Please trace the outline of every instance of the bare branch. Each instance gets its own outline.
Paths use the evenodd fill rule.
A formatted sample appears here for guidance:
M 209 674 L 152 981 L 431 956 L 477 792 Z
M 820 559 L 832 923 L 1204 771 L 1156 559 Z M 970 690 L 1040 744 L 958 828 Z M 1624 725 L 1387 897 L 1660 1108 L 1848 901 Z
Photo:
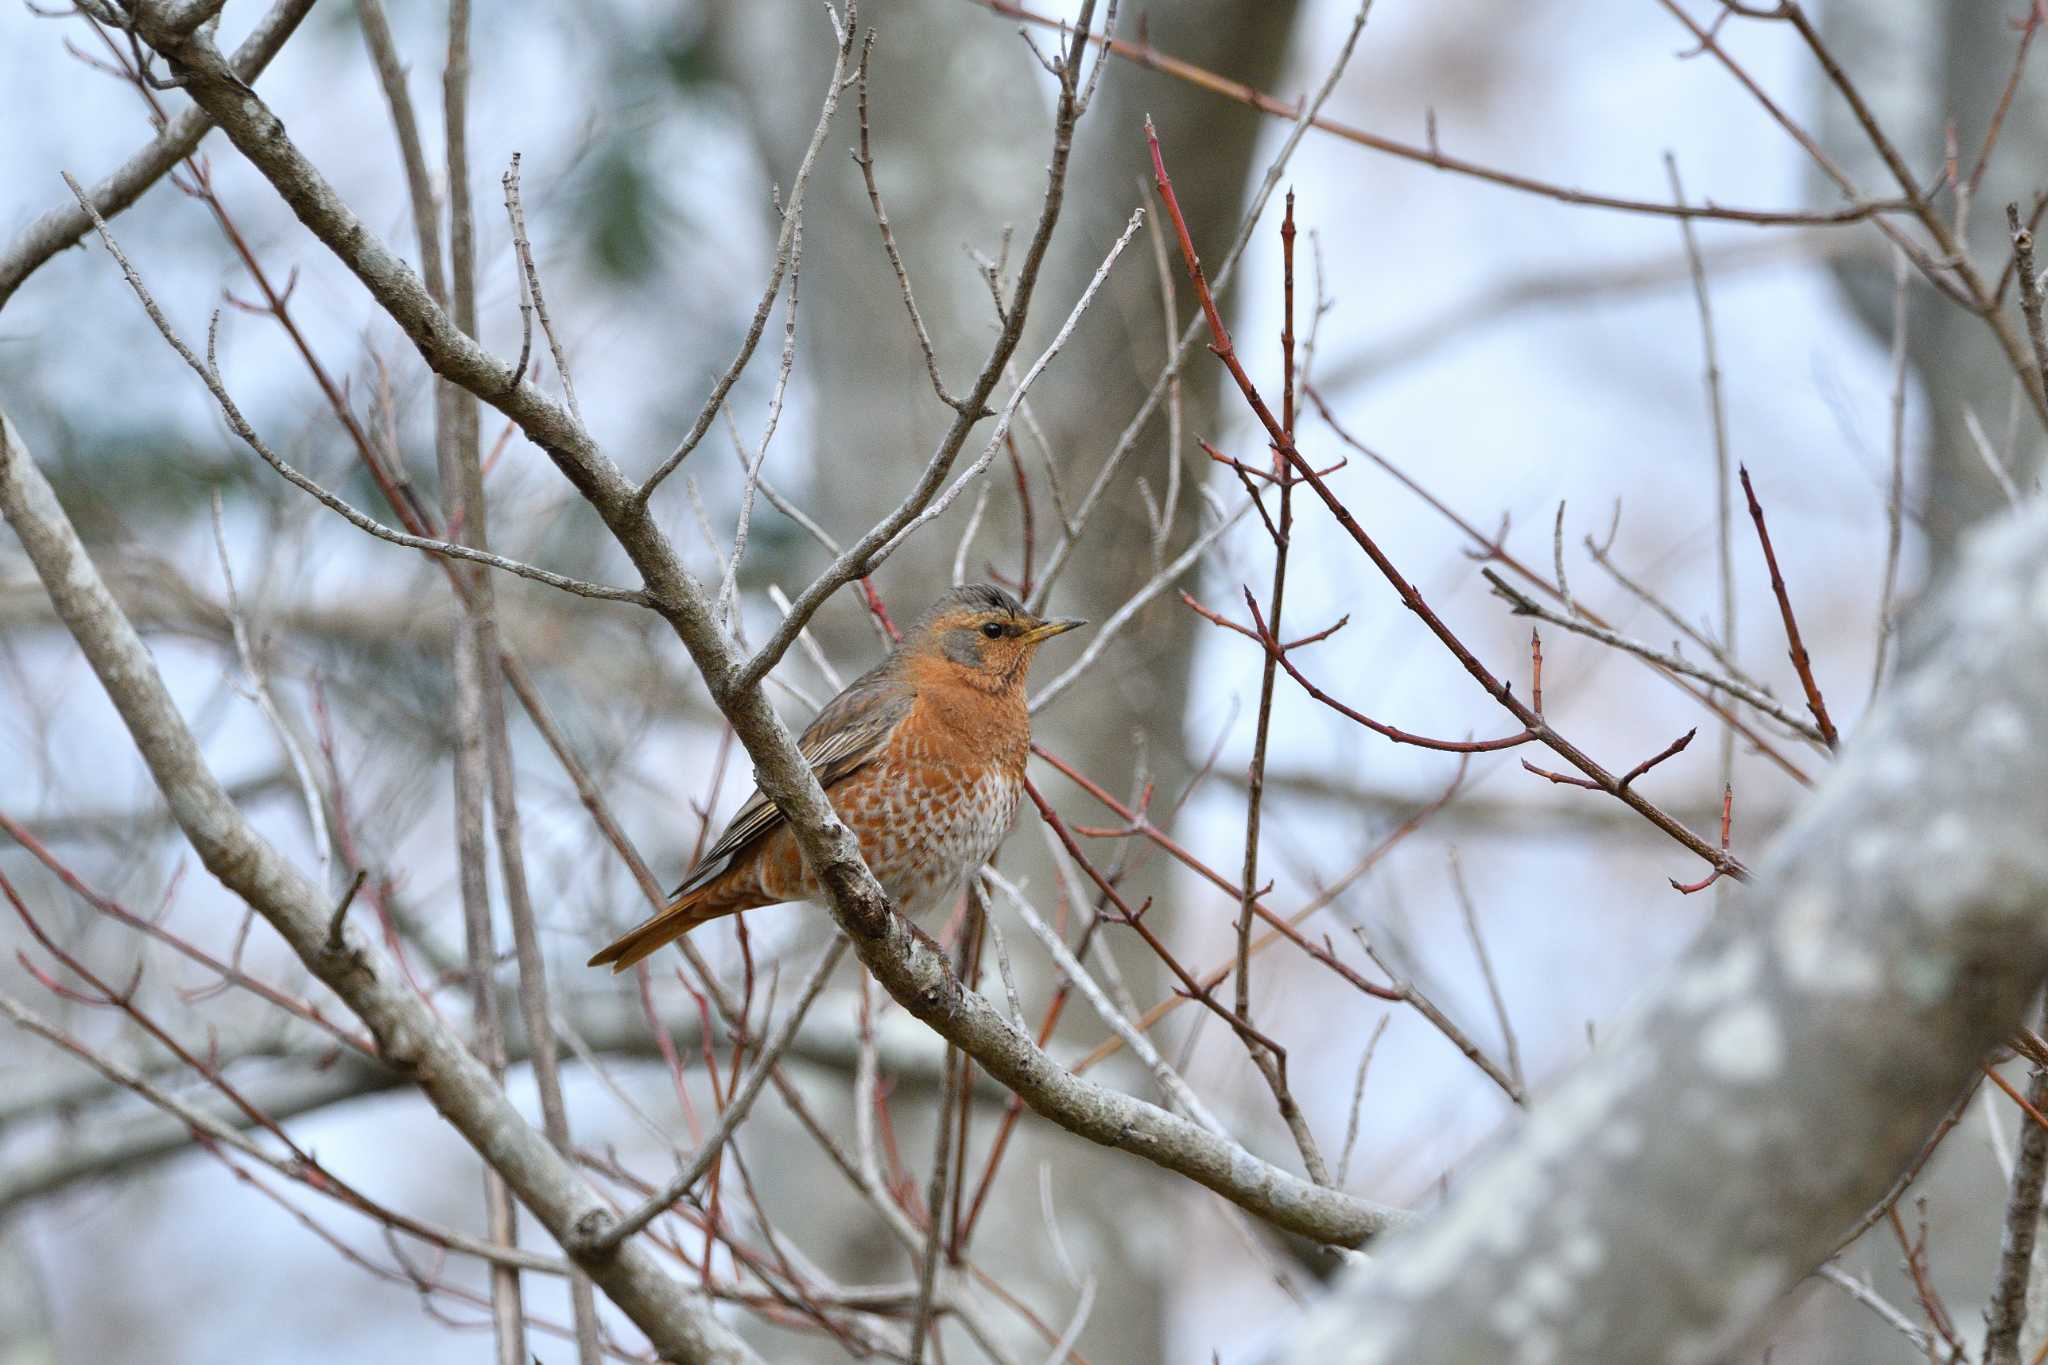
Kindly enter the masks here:
M 10 422 L 0 415 L 0 511 L 21 540 L 58 611 L 109 693 L 177 819 L 206 867 L 275 926 L 293 951 L 370 1026 L 387 1061 L 410 1067 L 443 1116 L 476 1148 L 486 1152 L 537 1218 L 560 1240 L 587 1216 L 610 1216 L 603 1203 L 545 1137 L 526 1123 L 469 1048 L 404 981 L 378 948 L 354 926 L 344 925 L 344 951 L 328 950 L 329 910 L 325 897 L 252 830 L 221 789 L 173 704 L 149 654 L 101 580 L 92 561 Z M 588 1270 L 607 1293 L 665 1352 L 686 1360 L 754 1361 L 758 1358 L 727 1328 L 682 1295 L 651 1254 L 629 1247 Z
M 86 198 L 101 217 L 111 217 L 130 207 L 142 194 L 194 151 L 214 121 L 202 107 L 189 107 L 170 120 L 149 143 L 91 189 Z M 67 202 L 30 221 L 0 252 L 0 309 L 31 274 L 60 251 L 77 243 L 95 226 L 91 214 L 76 202 Z M 252 83 L 268 65 L 314 5 L 314 0 L 278 0 L 234 53 L 229 62 L 238 79 Z
M 644 591 L 591 583 L 451 541 L 418 536 L 389 527 L 352 506 L 284 461 L 256 433 L 226 389 L 215 365 L 193 353 L 163 315 L 151 294 L 75 181 L 65 177 L 101 234 L 101 238 L 163 338 L 208 387 L 232 430 L 282 477 L 361 530 L 389 543 L 445 557 L 481 564 L 580 596 L 645 606 L 650 601 Z
M 1950 585 L 1919 615 L 1911 666 L 1876 706 L 1827 782 L 1768 854 L 1744 914 L 1715 917 L 1648 1008 L 1585 1061 L 1495 1158 L 1466 1178 L 1440 1217 L 1314 1312 L 1283 1358 L 1322 1365 L 1517 1357 L 1533 1364 L 1668 1358 L 1674 1342 L 1693 1342 L 1701 1360 L 1741 1356 L 1786 1289 L 1834 1253 L 1837 1238 L 1886 1191 L 1965 1088 L 1978 1061 L 2033 1005 L 2048 964 L 2048 858 L 2037 836 L 2048 812 L 2029 727 L 2048 704 L 2048 619 L 2029 607 L 2029 591 L 2048 579 L 2048 511 L 2040 507 L 1974 536 Z M 1531 1273 L 1558 1277 L 1560 1293 L 1526 1294 Z

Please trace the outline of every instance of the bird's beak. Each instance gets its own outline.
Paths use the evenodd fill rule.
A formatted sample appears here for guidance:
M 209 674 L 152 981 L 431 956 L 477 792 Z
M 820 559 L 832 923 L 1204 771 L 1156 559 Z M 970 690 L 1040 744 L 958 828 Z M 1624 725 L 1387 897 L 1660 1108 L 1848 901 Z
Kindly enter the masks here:
M 1053 637 L 1079 628 L 1089 623 L 1085 620 L 1076 618 L 1064 618 L 1045 621 L 1025 632 L 1020 638 L 1022 642 L 1034 644 Z

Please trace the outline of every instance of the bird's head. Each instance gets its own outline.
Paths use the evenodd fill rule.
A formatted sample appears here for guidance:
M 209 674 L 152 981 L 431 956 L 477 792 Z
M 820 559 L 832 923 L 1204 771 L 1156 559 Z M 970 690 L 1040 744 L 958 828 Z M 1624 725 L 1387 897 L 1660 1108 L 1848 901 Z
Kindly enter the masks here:
M 906 656 L 922 668 L 936 669 L 986 691 L 1001 693 L 1021 688 L 1033 656 L 1043 642 L 1087 623 L 1079 619 L 1038 617 L 1002 588 L 987 584 L 966 584 L 952 590 L 929 608 L 906 636 L 902 647 Z

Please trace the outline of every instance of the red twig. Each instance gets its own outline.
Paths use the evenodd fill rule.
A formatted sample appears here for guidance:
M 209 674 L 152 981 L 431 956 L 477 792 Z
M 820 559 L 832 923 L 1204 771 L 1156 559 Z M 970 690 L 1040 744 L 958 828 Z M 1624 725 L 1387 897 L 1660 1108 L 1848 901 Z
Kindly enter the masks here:
M 1212 335 L 1211 349 L 1225 366 L 1277 451 L 1306 481 L 1340 525 L 1379 570 L 1407 606 L 1488 694 L 1547 746 L 1647 820 L 1724 874 L 1747 880 L 1748 870 L 1724 849 L 1717 851 L 1696 833 L 1616 779 L 1580 749 L 1549 729 L 1541 717 L 1512 695 L 1511 685 L 1495 677 L 1433 610 L 1297 449 L 1291 436 L 1275 418 L 1238 359 L 1198 260 L 1186 221 L 1165 168 L 1156 131 L 1148 120 L 1146 134 L 1160 196 L 1173 222 L 1186 266 Z
M 1205 1005 L 1249 1043 L 1255 1043 L 1270 1051 L 1284 1071 L 1286 1050 L 1243 1017 L 1214 998 L 1213 989 L 1198 980 L 1143 921 L 1152 903 L 1149 899 L 1134 911 L 1104 874 L 1088 858 L 1057 813 L 1027 777 L 1024 789 L 1069 855 L 1115 906 L 1122 923 L 1135 930 L 1155 955 L 1179 980 L 1183 993 Z
M 869 610 L 879 623 L 892 644 L 902 642 L 902 634 L 893 622 L 873 585 L 870 577 L 864 575 L 859 581 Z
M 1681 736 L 1655 755 L 1634 767 L 1619 780 L 1624 788 L 1655 766 L 1685 749 L 1698 732 L 1696 727 Z M 1522 766 L 1530 772 L 1548 779 L 1554 783 L 1572 785 L 1598 791 L 1600 785 L 1589 780 L 1547 770 L 1523 760 Z
M 1258 642 L 1266 652 L 1312 698 L 1391 741 L 1437 751 L 1468 754 L 1499 751 L 1523 745 L 1539 738 L 1532 728 L 1499 739 L 1454 741 L 1421 736 L 1378 721 L 1342 703 L 1309 681 L 1285 655 L 1292 646 L 1279 643 L 1272 636 L 1248 590 L 1245 595 L 1258 628 L 1247 628 L 1229 620 L 1182 591 L 1182 601 L 1204 618 Z M 1324 637 L 1344 624 L 1340 623 L 1299 643 Z
M 1724 797 L 1722 809 L 1720 833 L 1720 846 L 1724 854 L 1728 848 L 1732 821 L 1732 785 L 1724 785 Z M 1715 883 L 1723 874 L 1723 869 L 1717 866 L 1710 874 L 1694 883 L 1681 883 L 1674 878 L 1669 880 L 1674 889 L 1688 895 L 1704 890 Z
M 1138 812 L 1132 810 L 1102 787 L 1036 743 L 1032 750 L 1129 823 L 1129 833 L 1147 838 L 1230 897 L 1241 898 L 1243 889 L 1202 861 Z M 1382 999 L 1401 999 L 1400 994 L 1369 980 L 1299 933 L 1295 922 L 1329 902 L 1321 897 L 1291 919 L 1279 915 L 1256 899 L 1253 911 L 1281 936 L 1361 990 Z M 1432 813 L 1454 795 L 1463 774 L 1462 765 L 1457 777 L 1424 813 Z
M 1311 126 L 1332 136 L 1379 152 L 1511 189 L 1575 205 L 1654 215 L 1770 225 L 1849 223 L 1911 207 L 1903 200 L 1863 201 L 1836 210 L 1810 211 L 1759 210 L 1709 205 L 1682 207 L 1663 200 L 1637 200 L 1553 184 L 1443 153 L 1435 135 L 1433 115 L 1425 146 L 1418 147 L 1356 128 L 1323 115 L 1311 120 Z M 1140 68 L 1155 71 L 1293 123 L 1302 113 L 1300 106 L 1150 47 L 1141 34 L 1136 42 L 1091 33 L 1088 39 Z M 974 0 L 992 12 L 1027 23 L 1064 30 L 1066 19 L 1036 13 L 1011 0 Z
M 2048 1117 L 2031 1103 L 1988 1063 L 1980 1063 L 1981 1067 L 1985 1075 L 1990 1079 L 2036 1124 L 2048 1130 Z
M 1507 517 L 1503 517 L 1500 529 L 1489 537 L 1383 455 L 1364 444 L 1338 420 L 1312 382 L 1305 389 L 1306 396 L 1338 440 L 1373 463 L 1452 524 L 1475 545 L 1471 558 L 1500 564 L 1555 601 L 1564 601 L 1556 585 L 1506 549 Z M 1768 737 L 1706 690 L 1649 659 L 1641 661 L 1730 727 L 1763 756 L 1804 787 L 1813 787 L 1813 781 Z M 1612 624 L 1581 602 L 1574 604 L 1588 623 L 1611 630 Z M 2048 205 L 2048 196 L 2042 197 L 2041 205 Z
M 1808 706 L 1827 746 L 1832 750 L 1838 747 L 1839 738 L 1814 677 L 1810 659 L 1803 644 L 1789 597 L 1766 526 L 1765 515 L 1756 496 L 1746 466 L 1739 466 L 1739 476 L 1770 575 L 1771 584 L 1779 605 L 1788 641 L 1790 657 L 1804 692 Z
M 1947 1346 L 1950 1360 L 1959 1361 L 1966 1358 L 1965 1348 L 1956 1333 L 1945 1304 L 1927 1276 L 1925 1250 L 1926 1234 L 1923 1202 L 1923 1219 L 1918 1240 L 1909 1239 L 1895 1204 L 1887 1209 L 1887 1215 L 1906 1260 L 1906 1267 L 1915 1289 L 1915 1293 L 1931 1325 Z
M 1213 461 L 1230 468 L 1249 478 L 1268 484 L 1277 483 L 1279 478 L 1271 471 L 1238 460 L 1220 451 L 1209 442 L 1198 438 L 1198 443 Z M 1348 456 L 1331 465 L 1317 471 L 1320 476 L 1326 478 L 1348 466 Z

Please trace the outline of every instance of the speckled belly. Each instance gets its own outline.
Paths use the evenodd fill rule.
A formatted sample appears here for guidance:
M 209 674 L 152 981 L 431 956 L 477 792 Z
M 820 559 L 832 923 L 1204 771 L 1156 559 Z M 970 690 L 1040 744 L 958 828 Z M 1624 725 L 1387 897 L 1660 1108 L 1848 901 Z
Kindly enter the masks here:
M 863 850 L 881 883 L 908 913 L 932 909 L 934 900 L 955 892 L 965 876 L 985 862 L 1003 842 L 1014 823 L 1021 798 L 1021 784 L 995 768 L 979 764 L 974 771 L 923 766 L 914 782 L 899 772 L 877 783 L 875 813 L 854 826 L 862 832 Z
M 1009 765 L 980 762 L 969 767 L 943 763 L 912 763 L 891 755 L 836 786 L 831 795 L 835 810 L 860 839 L 863 855 L 883 887 L 907 913 L 922 913 L 957 891 L 965 876 L 995 853 L 1014 824 L 1022 797 L 1021 776 Z M 762 870 L 764 889 L 776 899 L 815 899 L 822 889 L 801 863 L 787 829 L 774 835 L 775 849 Z

